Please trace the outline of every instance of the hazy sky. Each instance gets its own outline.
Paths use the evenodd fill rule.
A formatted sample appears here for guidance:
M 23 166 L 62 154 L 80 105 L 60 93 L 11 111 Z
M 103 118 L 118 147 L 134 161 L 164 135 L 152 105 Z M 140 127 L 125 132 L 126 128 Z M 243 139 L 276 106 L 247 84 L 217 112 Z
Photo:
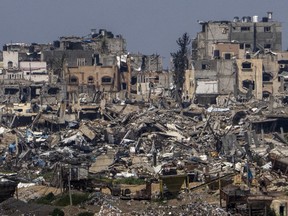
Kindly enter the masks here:
M 191 38 L 195 37 L 197 32 L 201 29 L 196 20 L 210 21 L 208 20 L 232 20 L 235 15 L 240 17 L 258 15 L 260 19 L 265 16 L 267 11 L 273 11 L 273 19 L 282 22 L 282 27 L 283 31 L 282 38 L 283 49 L 288 49 L 288 0 L 187 0 L 0 0 L 0 45 L 11 42 L 31 42 L 46 43 L 59 39 L 60 36 L 68 36 L 73 35 L 80 36 L 84 36 L 89 34 L 92 27 L 97 29 L 103 28 L 116 34 L 122 34 L 127 43 L 127 51 L 135 53 L 140 52 L 144 54 L 150 54 L 157 53 L 162 56 L 166 67 L 169 63 L 170 53 L 177 50 L 176 41 L 184 32 L 188 32 Z

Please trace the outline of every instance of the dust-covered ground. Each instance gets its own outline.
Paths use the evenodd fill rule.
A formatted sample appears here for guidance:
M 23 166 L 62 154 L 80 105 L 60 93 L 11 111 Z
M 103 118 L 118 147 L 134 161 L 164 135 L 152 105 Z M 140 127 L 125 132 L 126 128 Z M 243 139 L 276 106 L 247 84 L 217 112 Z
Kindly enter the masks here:
M 76 216 L 83 212 L 89 212 L 95 215 L 121 215 L 125 216 L 132 215 L 137 215 L 141 216 L 148 215 L 193 215 L 230 215 L 219 207 L 219 194 L 216 192 L 209 192 L 206 188 L 191 192 L 181 192 L 176 198 L 170 199 L 158 199 L 154 196 L 152 200 L 148 201 L 149 200 L 123 200 L 118 197 L 110 195 L 106 190 L 104 193 L 96 192 L 90 194 L 89 200 L 77 205 L 61 207 L 53 205 L 49 205 L 37 204 L 32 201 L 33 199 L 52 193 L 56 195 L 60 193 L 60 189 L 42 186 L 33 186 L 31 187 L 23 188 L 18 191 L 18 201 L 16 197 L 8 199 L 0 204 L 0 209 L 1 215 L 11 215 L 15 216 L 26 215 L 33 215 L 37 216 L 48 215 L 56 208 L 60 209 L 67 215 Z M 134 186 L 134 191 L 144 186 Z

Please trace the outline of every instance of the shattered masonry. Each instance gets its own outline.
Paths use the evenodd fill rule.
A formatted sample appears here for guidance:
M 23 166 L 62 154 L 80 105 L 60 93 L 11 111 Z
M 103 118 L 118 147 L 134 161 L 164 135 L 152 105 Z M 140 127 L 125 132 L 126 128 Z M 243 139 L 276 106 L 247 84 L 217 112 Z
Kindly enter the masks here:
M 288 53 L 281 50 L 281 23 L 273 20 L 271 11 L 260 21 L 257 16 L 240 18 L 236 17 L 231 21 L 198 21 L 202 28 L 193 42 L 190 68 L 186 71 L 181 104 L 176 103 L 172 71 L 163 70 L 161 55 L 127 54 L 125 39 L 106 30 L 92 30 L 88 37 L 63 37 L 51 44 L 38 44 L 12 43 L 4 45 L 0 64 L 1 78 L 0 177 L 0 213 L 13 214 L 16 210 L 24 214 L 30 212 L 41 215 L 51 212 L 55 207 L 26 202 L 49 194 L 42 191 L 49 191 L 55 195 L 61 195 L 69 191 L 75 194 L 85 191 L 89 194 L 89 200 L 82 205 L 100 215 L 268 215 L 272 212 L 279 215 L 288 215 L 287 183 L 288 159 L 287 141 L 288 121 L 287 96 Z M 66 214 L 73 215 L 82 208 L 63 208 Z M 131 181 L 134 185 L 122 184 Z

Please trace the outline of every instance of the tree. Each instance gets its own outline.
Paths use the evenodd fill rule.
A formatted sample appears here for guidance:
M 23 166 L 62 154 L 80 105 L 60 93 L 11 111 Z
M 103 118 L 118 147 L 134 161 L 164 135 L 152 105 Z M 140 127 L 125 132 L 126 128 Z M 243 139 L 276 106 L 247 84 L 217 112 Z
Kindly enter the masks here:
M 173 74 L 175 89 L 175 96 L 176 100 L 180 105 L 182 102 L 182 97 L 183 86 L 185 79 L 185 72 L 188 68 L 189 61 L 188 60 L 189 49 L 188 47 L 191 42 L 191 41 L 188 34 L 184 33 L 176 42 L 179 47 L 178 51 L 171 53 L 171 56 L 173 60 L 174 69 Z

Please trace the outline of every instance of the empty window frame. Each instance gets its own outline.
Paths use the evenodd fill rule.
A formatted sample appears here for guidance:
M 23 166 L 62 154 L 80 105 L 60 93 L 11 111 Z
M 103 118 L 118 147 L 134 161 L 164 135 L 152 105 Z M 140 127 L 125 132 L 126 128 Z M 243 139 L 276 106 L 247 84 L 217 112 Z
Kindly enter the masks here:
M 245 44 L 245 48 L 248 49 L 252 48 L 251 47 L 251 44 Z
M 255 88 L 255 86 L 254 81 L 250 80 L 245 80 L 243 81 L 242 82 L 242 87 L 246 89 L 250 89 L 250 87 L 253 91 Z
M 157 83 L 159 83 L 159 78 L 158 74 L 155 78 L 154 82 Z
M 241 32 L 244 32 L 247 31 L 245 32 L 250 31 L 250 27 L 246 26 L 242 26 L 241 28 Z
M 252 68 L 252 63 L 250 62 L 243 62 L 242 65 L 242 69 L 245 70 L 251 70 Z
M 264 28 L 264 32 L 271 32 L 271 26 L 267 26 L 265 27 Z
M 94 77 L 93 76 L 89 76 L 87 80 L 88 82 L 88 84 L 94 84 Z
M 263 82 L 269 82 L 273 80 L 273 76 L 271 72 L 263 72 L 262 79 Z
M 78 78 L 75 76 L 71 76 L 70 81 L 71 84 L 77 84 L 78 82 Z
M 209 70 L 210 69 L 210 65 L 208 64 L 202 64 L 202 70 Z
M 10 61 L 8 63 L 8 69 L 14 68 L 13 67 L 13 63 L 14 62 Z
M 262 97 L 265 99 L 269 98 L 271 94 L 269 91 L 263 91 L 262 93 Z
M 111 84 L 112 82 L 112 78 L 108 76 L 104 76 L 104 78 L 103 76 L 101 80 L 102 84 Z
M 132 76 L 131 79 L 131 85 L 135 85 L 137 82 L 137 77 L 136 76 Z
M 231 59 L 232 58 L 232 54 L 230 53 L 225 53 L 224 55 L 224 59 Z
M 267 49 L 271 49 L 271 44 L 264 44 L 264 48 Z
M 20 91 L 18 90 L 20 89 L 10 88 L 5 88 L 4 94 L 6 95 L 15 94 Z

